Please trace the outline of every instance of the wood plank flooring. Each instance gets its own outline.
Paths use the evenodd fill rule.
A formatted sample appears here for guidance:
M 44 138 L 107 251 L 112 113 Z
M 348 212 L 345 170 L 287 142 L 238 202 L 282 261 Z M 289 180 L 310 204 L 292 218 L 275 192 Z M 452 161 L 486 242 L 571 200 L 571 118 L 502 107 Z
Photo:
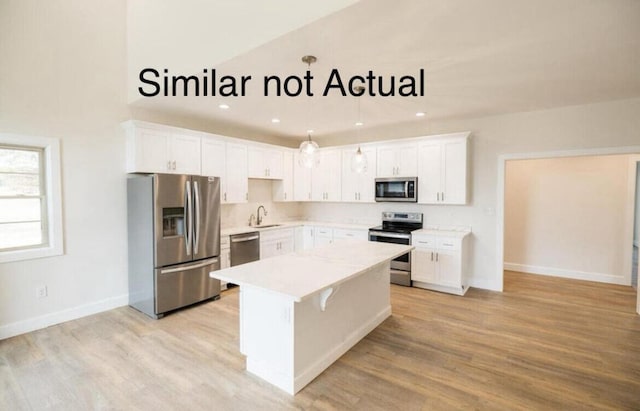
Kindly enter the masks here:
M 640 316 L 635 314 L 636 291 L 629 287 L 506 272 L 504 294 L 472 289 L 463 297 L 392 285 L 393 315 L 293 398 L 244 371 L 244 359 L 238 351 L 238 289 L 225 292 L 221 300 L 183 310 L 155 322 L 128 306 L 5 340 L 0 341 L 0 410 L 60 409 L 65 410 L 119 409 L 128 410 L 395 410 L 485 409 L 489 410 L 640 409 Z

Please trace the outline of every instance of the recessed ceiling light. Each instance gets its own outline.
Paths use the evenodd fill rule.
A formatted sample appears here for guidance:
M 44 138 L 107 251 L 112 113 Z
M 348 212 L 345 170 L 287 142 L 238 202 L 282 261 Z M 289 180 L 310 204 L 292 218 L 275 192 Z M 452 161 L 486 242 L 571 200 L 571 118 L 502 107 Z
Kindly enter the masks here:
M 355 123 L 355 126 L 363 126 L 364 123 L 359 121 Z
M 280 123 L 280 119 L 278 118 L 273 118 L 272 117 L 271 122 L 275 124 Z
M 226 104 L 222 103 L 224 104 L 220 104 L 219 107 L 219 108 L 224 110 L 229 109 L 230 106 Z
M 415 115 L 418 117 L 424 117 L 425 115 L 425 113 L 423 112 L 417 112 Z

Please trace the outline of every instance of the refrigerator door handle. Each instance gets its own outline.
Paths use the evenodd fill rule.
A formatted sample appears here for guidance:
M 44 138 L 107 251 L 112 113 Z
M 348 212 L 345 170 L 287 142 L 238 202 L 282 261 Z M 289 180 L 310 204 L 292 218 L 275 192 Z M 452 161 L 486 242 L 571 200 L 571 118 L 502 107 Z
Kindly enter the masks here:
M 218 258 L 214 258 L 201 261 L 197 262 L 199 263 L 187 265 L 182 265 L 178 267 L 174 267 L 160 270 L 160 274 L 167 274 L 195 269 L 204 267 L 218 262 Z
M 193 189 L 195 205 L 195 222 L 193 226 L 193 233 L 195 238 L 194 243 L 194 255 L 198 254 L 199 244 L 199 236 L 201 217 L 201 212 L 199 186 L 197 181 L 193 181 Z
M 192 199 L 190 182 L 186 180 L 185 187 L 185 193 L 186 197 L 185 208 L 186 225 L 185 232 L 185 243 L 186 253 L 189 257 L 191 255 L 192 229 L 193 224 L 192 217 Z

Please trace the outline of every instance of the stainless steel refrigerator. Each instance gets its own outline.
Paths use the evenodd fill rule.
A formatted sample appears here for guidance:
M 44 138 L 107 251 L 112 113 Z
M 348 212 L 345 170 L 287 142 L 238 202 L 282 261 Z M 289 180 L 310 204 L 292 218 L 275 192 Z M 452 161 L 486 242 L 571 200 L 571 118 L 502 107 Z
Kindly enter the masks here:
M 209 277 L 209 272 L 220 269 L 220 181 L 218 177 L 210 177 L 164 174 L 130 176 L 127 183 L 128 205 L 128 231 L 129 305 L 154 318 L 160 318 L 167 312 L 220 295 L 220 281 Z

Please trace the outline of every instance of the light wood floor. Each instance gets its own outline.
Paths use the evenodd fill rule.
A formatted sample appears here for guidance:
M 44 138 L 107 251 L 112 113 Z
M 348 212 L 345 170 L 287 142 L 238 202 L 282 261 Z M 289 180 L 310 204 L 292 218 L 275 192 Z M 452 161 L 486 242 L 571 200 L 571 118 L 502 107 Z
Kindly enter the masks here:
M 155 322 L 129 307 L 125 307 L 20 336 L 0 341 L 0 410 L 44 409 L 81 410 L 101 409 L 152 410 L 283 410 L 291 409 L 338 410 L 392 410 L 485 409 L 489 410 L 640 409 L 640 317 L 634 313 L 636 297 L 633 288 L 506 272 L 504 293 L 470 289 L 465 298 L 398 286 L 392 286 L 393 315 L 293 398 L 244 371 L 244 359 L 238 352 L 238 290 L 224 293 L 222 299 L 182 311 Z

